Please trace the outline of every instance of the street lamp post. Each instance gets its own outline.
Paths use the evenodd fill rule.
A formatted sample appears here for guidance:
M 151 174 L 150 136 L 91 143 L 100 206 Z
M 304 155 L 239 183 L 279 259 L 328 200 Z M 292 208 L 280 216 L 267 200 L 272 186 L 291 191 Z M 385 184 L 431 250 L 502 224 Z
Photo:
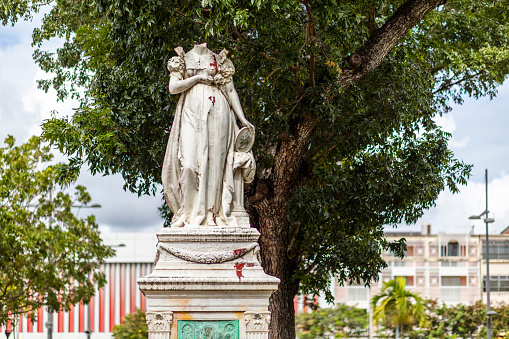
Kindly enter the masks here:
M 468 218 L 471 219 L 481 219 L 481 217 L 484 217 L 483 221 L 484 221 L 486 229 L 486 290 L 487 310 L 486 314 L 487 330 L 487 339 L 492 339 L 491 332 L 491 316 L 498 314 L 494 311 L 491 311 L 490 302 L 490 284 L 489 261 L 489 229 L 488 224 L 494 222 L 494 218 L 489 218 L 488 201 L 488 171 L 486 168 L 485 173 L 485 184 L 486 200 L 486 204 L 485 211 L 478 215 L 473 215 Z
M 48 313 L 48 320 L 45 325 L 48 331 L 47 332 L 47 337 L 48 339 L 52 339 L 53 329 L 53 313 L 49 312 Z

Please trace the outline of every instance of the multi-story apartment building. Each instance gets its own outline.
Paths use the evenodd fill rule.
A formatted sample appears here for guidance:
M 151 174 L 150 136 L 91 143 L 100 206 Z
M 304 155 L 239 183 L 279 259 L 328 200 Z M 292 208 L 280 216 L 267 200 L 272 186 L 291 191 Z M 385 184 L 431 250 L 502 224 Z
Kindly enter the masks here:
M 487 246 L 483 235 L 475 235 L 471 233 L 461 234 L 431 233 L 431 224 L 424 224 L 421 232 L 386 233 L 388 240 L 397 240 L 405 237 L 407 244 L 407 253 L 403 259 L 397 258 L 391 253 L 382 254 L 388 265 L 380 275 L 379 281 L 372 284 L 371 288 L 365 288 L 364 285 L 346 284 L 342 286 L 334 282 L 334 293 L 337 302 L 356 306 L 367 309 L 370 298 L 379 292 L 383 282 L 399 277 L 405 277 L 408 288 L 419 293 L 422 297 L 450 304 L 462 303 L 471 304 L 479 300 L 487 300 L 484 286 L 486 266 L 484 250 Z M 499 235 L 490 235 L 490 263 L 491 299 L 493 304 L 503 301 L 509 302 L 509 227 Z

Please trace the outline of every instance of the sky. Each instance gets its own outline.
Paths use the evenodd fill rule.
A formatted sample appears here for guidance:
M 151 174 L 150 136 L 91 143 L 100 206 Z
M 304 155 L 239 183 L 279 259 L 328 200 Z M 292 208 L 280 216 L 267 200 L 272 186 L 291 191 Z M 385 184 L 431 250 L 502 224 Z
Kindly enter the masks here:
M 31 34 L 35 24 L 28 22 L 19 22 L 13 27 L 0 25 L 0 145 L 5 146 L 3 142 L 8 134 L 15 136 L 17 144 L 27 141 L 31 135 L 40 135 L 41 131 L 40 124 L 46 119 L 51 118 L 51 111 L 55 110 L 64 115 L 72 115 L 74 107 L 78 106 L 76 101 L 57 102 L 55 91 L 45 92 L 37 88 L 36 79 L 49 78 L 47 74 L 40 70 L 32 59 Z M 162 227 L 163 221 L 159 215 L 157 209 L 162 203 L 161 197 L 144 196 L 140 198 L 135 194 L 124 191 L 122 187 L 124 182 L 121 176 L 93 176 L 86 170 L 82 170 L 82 174 L 77 183 L 86 187 L 92 197 L 92 203 L 100 204 L 102 208 L 86 210 L 80 210 L 80 217 L 90 212 L 95 215 L 100 228 L 103 233 L 119 232 L 155 232 Z M 52 49 L 58 46 L 58 40 L 43 46 L 48 49 Z M 34 21 L 39 21 L 37 16 Z
M 432 232 L 465 233 L 472 230 L 476 235 L 484 232 L 484 224 L 480 221 L 467 220 L 469 216 L 484 211 L 485 203 L 485 194 L 484 171 L 488 169 L 489 208 L 494 214 L 495 222 L 490 225 L 490 233 L 497 234 L 509 225 L 509 131 L 509 81 L 500 88 L 498 96 L 492 100 L 485 98 L 478 100 L 467 98 L 462 106 L 454 105 L 451 112 L 441 117 L 436 117 L 437 123 L 453 135 L 449 145 L 459 160 L 475 165 L 467 186 L 461 187 L 461 193 L 453 195 L 447 191 L 440 194 L 435 207 L 425 212 L 422 218 L 414 225 L 400 225 L 396 231 L 419 231 L 422 223 L 432 223 Z M 64 115 L 71 115 L 78 103 L 71 101 L 57 102 L 54 90 L 45 93 L 37 88 L 36 80 L 49 77 L 37 67 L 32 58 L 31 33 L 36 24 L 28 22 L 19 22 L 13 27 L 0 26 L 0 145 L 9 133 L 16 138 L 18 144 L 27 140 L 31 135 L 40 134 L 40 123 L 51 116 L 51 111 L 55 110 Z M 93 210 L 102 232 L 156 232 L 164 223 L 156 211 L 162 202 L 160 196 L 154 197 L 145 196 L 141 198 L 122 189 L 123 179 L 119 176 L 91 176 L 85 169 L 77 182 L 87 187 L 92 197 L 92 203 L 99 203 L 103 208 Z M 58 46 L 58 41 L 48 43 L 44 48 L 51 49 Z

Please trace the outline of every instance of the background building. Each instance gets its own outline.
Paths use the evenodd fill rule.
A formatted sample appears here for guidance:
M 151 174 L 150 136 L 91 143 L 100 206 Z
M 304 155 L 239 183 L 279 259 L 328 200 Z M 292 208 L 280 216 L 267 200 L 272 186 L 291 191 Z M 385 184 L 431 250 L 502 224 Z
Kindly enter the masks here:
M 370 298 L 378 293 L 382 287 L 382 283 L 398 277 L 404 277 L 408 288 L 419 293 L 424 298 L 436 300 L 448 304 L 472 304 L 479 300 L 486 301 L 486 294 L 484 288 L 486 266 L 484 250 L 485 245 L 484 235 L 475 235 L 471 233 L 459 234 L 449 234 L 443 233 L 431 234 L 431 224 L 423 224 L 421 232 L 386 233 L 387 239 L 391 241 L 405 238 L 407 242 L 407 249 L 406 256 L 402 259 L 397 258 L 391 253 L 384 252 L 383 256 L 389 266 L 381 272 L 379 282 L 373 283 L 370 289 L 366 288 L 363 284 L 346 284 L 342 286 L 335 281 L 334 292 L 336 302 L 367 309 Z M 509 227 L 499 235 L 490 235 L 490 255 L 491 297 L 492 305 L 501 302 L 509 302 Z
M 489 248 L 490 256 L 489 260 L 490 264 L 490 294 L 491 304 L 497 304 L 502 302 L 509 303 L 509 226 L 500 235 L 489 235 Z M 479 240 L 482 244 L 481 268 L 480 268 L 482 279 L 482 298 L 483 302 L 486 302 L 486 292 L 485 288 L 486 280 L 486 242 L 484 236 L 479 236 Z
M 139 291 L 136 281 L 139 277 L 149 274 L 152 270 L 153 263 L 155 256 L 157 239 L 154 233 L 121 233 L 109 234 L 102 234 L 104 244 L 116 248 L 116 256 L 108 260 L 102 269 L 106 275 L 107 283 L 103 288 L 97 290 L 90 303 L 90 311 L 85 304 L 72 305 L 70 312 L 61 312 L 50 314 L 42 308 L 38 310 L 38 320 L 33 323 L 24 317 L 19 317 L 15 326 L 15 333 L 11 334 L 10 339 L 15 335 L 15 339 L 39 339 L 48 338 L 48 330 L 46 326 L 48 319 L 52 316 L 53 330 L 53 339 L 85 339 L 89 316 L 91 320 L 90 325 L 92 332 L 91 339 L 102 339 L 111 338 L 111 331 L 114 325 L 120 324 L 122 318 L 127 314 L 132 313 L 139 309 L 145 309 L 145 297 Z M 0 338 L 6 338 L 2 327 L 0 334 Z M 126 246 L 119 247 L 122 243 Z

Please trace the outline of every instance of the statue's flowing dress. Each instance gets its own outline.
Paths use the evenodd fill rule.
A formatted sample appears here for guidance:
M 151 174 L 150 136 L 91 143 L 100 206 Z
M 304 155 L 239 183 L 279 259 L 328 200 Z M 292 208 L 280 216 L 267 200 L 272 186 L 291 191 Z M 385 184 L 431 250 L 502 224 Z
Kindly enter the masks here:
M 177 107 L 170 135 L 163 165 L 163 186 L 166 200 L 174 215 L 173 221 L 180 219 L 190 225 L 219 225 L 227 222 L 233 191 L 233 171 L 234 139 L 237 128 L 235 118 L 221 85 L 213 84 L 208 85 L 199 82 L 181 94 Z M 183 57 L 185 66 L 172 71 L 172 75 L 182 80 L 198 74 L 205 74 L 213 77 L 221 70 L 220 56 L 210 51 L 205 55 L 193 55 L 192 50 Z

